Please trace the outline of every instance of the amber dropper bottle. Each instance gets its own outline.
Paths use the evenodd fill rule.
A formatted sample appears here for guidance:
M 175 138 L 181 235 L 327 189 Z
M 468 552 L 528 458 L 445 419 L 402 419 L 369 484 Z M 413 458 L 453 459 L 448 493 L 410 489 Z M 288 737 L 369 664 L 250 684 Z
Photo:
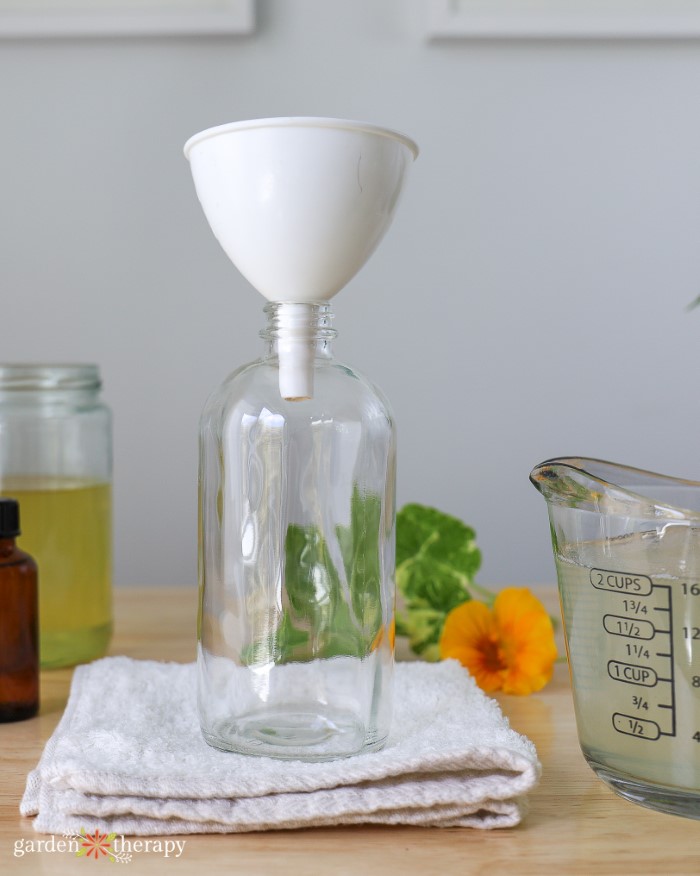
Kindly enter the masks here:
M 39 704 L 38 613 L 37 567 L 32 557 L 16 547 L 15 538 L 20 534 L 19 519 L 19 503 L 14 499 L 0 498 L 0 723 L 32 718 L 37 713 Z

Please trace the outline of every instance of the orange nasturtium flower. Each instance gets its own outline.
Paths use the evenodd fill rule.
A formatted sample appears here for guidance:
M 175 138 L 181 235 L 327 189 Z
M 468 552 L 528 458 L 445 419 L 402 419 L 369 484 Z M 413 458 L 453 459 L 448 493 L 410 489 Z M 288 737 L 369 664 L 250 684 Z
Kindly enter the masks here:
M 527 694 L 540 690 L 550 680 L 557 655 L 551 619 L 540 602 L 527 588 L 508 588 L 497 594 L 492 610 L 482 602 L 471 600 L 456 607 L 447 615 L 440 640 L 440 654 L 442 658 L 456 658 L 470 671 L 479 686 L 486 692 L 502 691 L 511 694 Z

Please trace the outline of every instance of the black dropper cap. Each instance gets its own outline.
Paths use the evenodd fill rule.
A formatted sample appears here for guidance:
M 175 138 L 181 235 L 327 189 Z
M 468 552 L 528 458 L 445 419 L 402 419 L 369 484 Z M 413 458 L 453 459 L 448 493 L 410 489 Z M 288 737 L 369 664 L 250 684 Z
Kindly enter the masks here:
M 0 498 L 0 538 L 4 538 L 15 537 L 20 534 L 19 504 L 17 500 L 9 498 Z

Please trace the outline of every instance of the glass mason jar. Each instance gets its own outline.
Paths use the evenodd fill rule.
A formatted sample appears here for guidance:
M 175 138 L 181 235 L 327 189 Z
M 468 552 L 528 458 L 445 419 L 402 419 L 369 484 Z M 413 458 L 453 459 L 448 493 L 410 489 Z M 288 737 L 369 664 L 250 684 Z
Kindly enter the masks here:
M 99 398 L 100 376 L 96 365 L 0 364 L 0 494 L 19 500 L 22 523 L 20 547 L 35 558 L 39 571 L 40 660 L 43 667 L 60 667 L 87 661 L 105 654 L 112 633 L 111 580 L 111 414 Z
M 395 428 L 386 400 L 367 380 L 332 358 L 331 310 L 327 304 L 292 305 L 307 314 L 296 331 L 311 352 L 313 398 L 282 398 L 278 355 L 290 344 L 290 332 L 280 315 L 287 304 L 267 304 L 268 326 L 260 335 L 267 341 L 267 352 L 260 360 L 236 370 L 208 400 L 200 424 L 200 607 L 198 627 L 198 705 L 202 731 L 208 743 L 220 749 L 291 759 L 328 760 L 382 747 L 390 725 L 394 635 L 395 501 Z

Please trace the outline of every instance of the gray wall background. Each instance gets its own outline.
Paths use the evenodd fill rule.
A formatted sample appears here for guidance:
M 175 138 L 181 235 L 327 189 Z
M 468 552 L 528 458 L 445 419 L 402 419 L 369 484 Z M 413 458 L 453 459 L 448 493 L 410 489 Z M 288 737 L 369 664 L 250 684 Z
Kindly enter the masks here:
M 0 360 L 95 361 L 102 367 L 105 397 L 115 414 L 115 573 L 119 584 L 191 583 L 196 577 L 197 420 L 205 398 L 232 368 L 259 355 L 263 304 L 221 252 L 201 213 L 181 149 L 186 138 L 203 127 L 239 119 L 280 115 L 323 115 L 362 119 L 397 128 L 416 138 L 422 150 L 395 222 L 378 251 L 336 301 L 337 355 L 374 378 L 392 400 L 400 436 L 398 501 L 422 501 L 458 515 L 475 527 L 485 559 L 479 581 L 486 584 L 549 582 L 554 578 L 544 503 L 528 482 L 530 467 L 549 456 L 584 453 L 700 480 L 700 313 L 684 310 L 700 291 L 700 44 L 696 41 L 426 41 L 420 0 L 259 0 L 256 34 L 240 38 L 21 40 L 0 42 L 1 141 L 0 146 L 0 244 L 3 321 Z

